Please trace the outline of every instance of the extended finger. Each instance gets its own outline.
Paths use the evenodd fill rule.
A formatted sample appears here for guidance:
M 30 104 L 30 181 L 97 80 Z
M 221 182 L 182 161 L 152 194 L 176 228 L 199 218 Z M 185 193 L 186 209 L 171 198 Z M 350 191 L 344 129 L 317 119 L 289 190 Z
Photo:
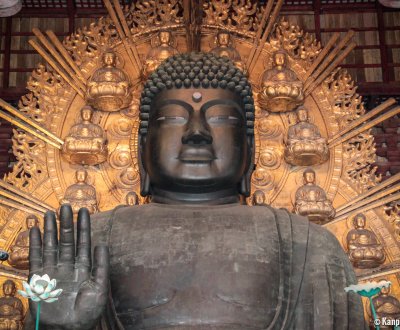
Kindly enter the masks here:
M 60 209 L 60 233 L 59 256 L 59 264 L 74 264 L 75 254 L 74 231 L 73 220 L 73 215 L 71 206 L 68 204 L 63 204 Z
M 37 273 L 35 272 L 40 272 L 42 268 L 42 244 L 41 235 L 40 231 L 38 227 L 35 226 L 30 229 L 29 236 L 29 258 L 30 274 Z
M 91 239 L 90 216 L 89 211 L 85 208 L 81 208 L 78 213 L 77 234 L 77 245 L 76 264 L 76 268 L 89 272 L 91 268 Z
M 109 251 L 108 246 L 101 245 L 95 247 L 94 252 L 94 260 L 93 275 L 93 279 L 99 286 L 105 290 L 107 290 L 109 278 L 108 279 L 109 273 Z
M 45 213 L 44 222 L 43 255 L 43 267 L 53 267 L 57 265 L 58 241 L 57 234 L 57 230 L 56 217 L 54 212 L 49 211 Z

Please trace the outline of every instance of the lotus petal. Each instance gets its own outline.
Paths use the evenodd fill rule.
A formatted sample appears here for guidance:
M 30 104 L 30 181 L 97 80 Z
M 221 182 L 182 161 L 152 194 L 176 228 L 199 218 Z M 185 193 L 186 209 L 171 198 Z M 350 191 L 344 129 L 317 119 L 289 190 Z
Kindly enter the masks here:
M 43 280 L 47 282 L 48 284 L 50 281 L 50 276 L 49 278 L 48 274 L 44 274 L 41 278 Z
M 34 274 L 31 279 L 29 283 L 30 286 L 33 287 L 35 287 L 33 286 L 37 283 L 35 282 L 41 278 L 39 275 Z
M 17 290 L 18 293 L 25 298 L 29 298 L 29 296 L 25 291 L 21 290 Z
M 56 280 L 54 279 L 50 281 L 47 286 L 45 290 L 45 293 L 48 293 L 52 291 L 56 286 Z
M 35 296 L 35 295 L 32 290 L 30 286 L 27 282 L 23 282 L 23 286 L 28 296 Z
M 50 294 L 50 292 L 44 292 L 44 293 L 39 296 L 39 297 L 41 300 L 45 300 L 45 299 L 49 298 Z
M 51 298 L 55 298 L 60 296 L 63 290 L 61 289 L 57 289 L 51 292 L 50 293 L 49 295 Z
M 46 300 L 44 300 L 44 302 L 49 303 L 51 303 L 58 300 L 58 298 L 50 298 Z
M 41 299 L 35 296 L 30 296 L 30 299 L 35 302 L 40 302 L 41 300 Z
M 45 288 L 44 287 L 44 286 L 38 283 L 34 286 L 34 288 L 33 289 L 35 293 L 40 295 L 40 294 L 44 293 Z
M 35 284 L 35 288 L 37 285 L 43 286 L 41 287 L 46 288 L 48 284 L 48 281 L 42 279 L 38 279 Z

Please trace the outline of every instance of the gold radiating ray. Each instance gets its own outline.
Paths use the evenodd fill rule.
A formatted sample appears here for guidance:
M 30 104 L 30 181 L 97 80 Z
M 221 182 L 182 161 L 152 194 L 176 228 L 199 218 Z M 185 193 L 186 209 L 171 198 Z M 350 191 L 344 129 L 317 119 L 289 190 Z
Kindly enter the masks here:
M 79 79 L 81 80 L 84 85 L 86 85 L 86 80 L 82 72 L 78 66 L 72 58 L 68 52 L 54 33 L 53 31 L 47 29 L 46 33 L 49 38 L 53 44 L 74 71 Z
M 35 210 L 38 212 L 44 213 L 48 210 L 44 208 L 43 208 L 32 202 L 15 194 L 0 187 L 0 198 L 7 198 L 7 199 L 25 206 Z
M 137 49 L 133 43 L 128 41 L 131 36 L 131 33 L 124 16 L 118 0 L 113 0 L 114 8 L 110 1 L 111 0 L 103 0 L 104 3 L 121 39 L 130 61 L 133 66 L 136 70 L 139 76 L 141 75 L 142 65 L 138 55 Z
M 337 222 L 339 222 L 356 214 L 357 213 L 361 213 L 377 208 L 394 201 L 399 200 L 400 200 L 400 192 L 397 193 L 381 198 L 382 196 L 383 195 L 373 196 L 368 199 L 368 204 L 365 205 L 357 208 L 353 210 L 342 214 L 342 215 L 338 216 L 332 221 L 327 224 L 333 224 Z
M 307 78 L 304 84 L 305 91 L 309 89 L 314 82 L 324 73 L 324 71 L 328 66 L 337 56 L 344 47 L 348 44 L 355 33 L 353 30 L 350 30 L 334 49 L 330 52 L 328 56 L 326 55 L 330 49 L 340 36 L 339 34 L 334 34 L 328 42 L 324 49 L 321 52 L 308 71 L 306 75 Z M 337 66 L 334 66 L 328 74 L 329 75 L 333 70 Z M 338 64 L 342 61 L 337 61 Z
M 337 208 L 336 209 L 337 215 L 341 215 L 342 211 L 348 209 L 361 202 L 366 198 L 374 194 L 395 183 L 400 180 L 400 173 L 397 173 L 384 181 L 381 183 L 373 187 L 364 193 L 359 195 L 355 198 Z M 400 187 L 398 183 L 397 185 L 393 186 L 398 188 L 398 191 Z
M 352 138 L 365 131 L 386 120 L 400 113 L 400 106 L 398 106 L 381 115 L 374 119 L 369 122 L 363 123 L 358 127 L 344 135 L 334 140 L 330 141 L 328 141 L 329 148 L 332 148 Z
M 256 48 L 255 54 L 248 67 L 248 71 L 249 75 L 250 75 L 254 68 L 263 49 L 267 39 L 271 32 L 273 28 L 275 22 L 279 14 L 281 8 L 283 4 L 283 0 L 278 0 L 271 15 L 270 15 L 267 26 L 259 43 L 258 44 L 258 39 L 255 44 L 257 45 Z M 270 1 L 273 2 L 275 1 Z
M 52 58 L 52 56 L 43 49 L 36 41 L 31 39 L 30 41 L 29 39 L 29 44 L 45 59 L 49 64 L 67 83 L 83 98 L 84 98 L 85 90 L 83 90 L 78 86 L 74 83 L 74 81 L 62 67 L 58 65 L 56 61 Z
M 45 142 L 59 149 L 60 149 L 64 141 L 60 138 L 37 123 L 33 120 L 0 98 L 0 107 L 9 112 L 10 114 L 0 110 L 0 117 L 40 139 Z
M 246 63 L 246 68 L 249 68 L 251 64 L 256 51 L 258 48 L 259 43 L 261 36 L 263 30 L 267 20 L 270 15 L 274 2 L 274 0 L 270 0 L 268 1 L 267 1 L 264 9 L 262 18 L 260 23 L 255 37 L 253 46 L 250 53 Z
M 14 201 L 4 198 L 0 197 L 0 205 L 4 205 L 4 206 L 19 210 L 28 213 L 38 213 L 41 215 L 42 215 L 46 212 L 39 211 L 35 209 L 29 207 L 25 205 L 19 204 L 21 203 L 12 202 Z
M 395 104 L 396 104 L 396 100 L 394 98 L 390 98 L 384 102 L 376 107 L 372 110 L 355 120 L 354 120 L 346 125 L 344 129 L 343 129 L 328 140 L 328 144 L 330 144 L 344 135 L 353 129 L 362 124 L 371 118 L 382 112 L 391 106 Z
M 55 211 L 55 209 L 50 206 L 42 201 L 25 192 L 18 188 L 4 181 L 0 180 L 0 189 L 8 191 L 8 192 L 13 194 L 28 201 L 29 202 L 33 203 L 38 207 L 45 211 L 50 210 Z

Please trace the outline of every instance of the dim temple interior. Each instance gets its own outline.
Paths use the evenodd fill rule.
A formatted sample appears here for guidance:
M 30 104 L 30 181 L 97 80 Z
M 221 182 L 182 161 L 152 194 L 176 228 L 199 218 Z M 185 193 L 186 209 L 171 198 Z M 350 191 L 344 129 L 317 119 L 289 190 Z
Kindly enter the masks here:
M 400 329 L 400 0 L 0 0 L 0 330 L 39 329 L 188 329 Z

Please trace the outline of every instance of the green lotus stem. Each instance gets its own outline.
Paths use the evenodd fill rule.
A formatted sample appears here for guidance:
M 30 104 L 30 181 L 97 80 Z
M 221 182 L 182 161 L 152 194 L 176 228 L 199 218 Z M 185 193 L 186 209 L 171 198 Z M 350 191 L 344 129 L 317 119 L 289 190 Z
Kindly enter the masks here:
M 376 320 L 377 318 L 377 316 L 374 305 L 373 306 L 372 296 L 369 297 L 371 310 L 372 311 L 373 319 Z M 379 325 L 375 325 L 376 330 L 380 330 L 380 326 Z
M 40 315 L 41 301 L 38 302 L 36 317 L 36 323 L 35 330 L 39 330 L 39 321 Z

